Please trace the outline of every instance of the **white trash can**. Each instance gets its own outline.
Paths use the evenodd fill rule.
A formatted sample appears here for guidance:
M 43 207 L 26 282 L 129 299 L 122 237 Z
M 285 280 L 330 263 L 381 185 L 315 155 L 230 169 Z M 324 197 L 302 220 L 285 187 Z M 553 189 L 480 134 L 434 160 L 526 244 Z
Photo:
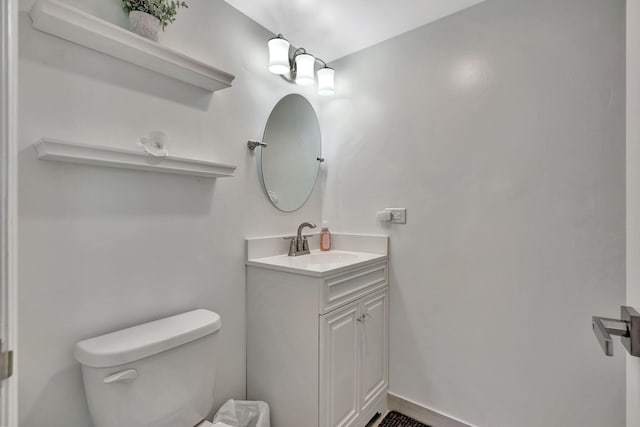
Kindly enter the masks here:
M 270 413 L 268 403 L 260 401 L 243 401 L 231 399 L 222 405 L 214 417 L 213 422 L 213 427 L 270 427 Z

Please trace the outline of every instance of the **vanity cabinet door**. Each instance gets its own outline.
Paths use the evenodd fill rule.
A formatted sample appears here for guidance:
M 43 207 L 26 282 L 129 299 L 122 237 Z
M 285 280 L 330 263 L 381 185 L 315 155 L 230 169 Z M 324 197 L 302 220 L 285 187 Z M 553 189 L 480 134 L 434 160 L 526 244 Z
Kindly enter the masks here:
M 361 340 L 362 344 L 361 365 L 361 404 L 362 412 L 365 412 L 375 403 L 380 394 L 386 392 L 388 381 L 388 308 L 388 290 L 384 289 L 363 298 L 362 305 Z
M 319 414 L 320 422 L 319 427 L 348 427 L 359 414 L 360 400 L 360 392 L 358 370 L 361 358 L 360 343 L 360 331 L 361 301 L 356 301 L 341 308 L 320 317 L 320 410 Z

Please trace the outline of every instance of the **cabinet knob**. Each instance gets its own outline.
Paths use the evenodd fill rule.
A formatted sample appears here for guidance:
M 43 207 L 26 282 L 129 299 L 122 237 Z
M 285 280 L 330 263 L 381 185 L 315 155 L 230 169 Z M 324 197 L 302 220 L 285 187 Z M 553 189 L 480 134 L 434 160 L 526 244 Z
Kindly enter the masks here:
M 366 314 L 363 314 L 356 319 L 357 321 L 362 323 L 362 322 L 366 321 L 366 319 L 371 317 L 372 316 L 368 313 L 364 313 Z

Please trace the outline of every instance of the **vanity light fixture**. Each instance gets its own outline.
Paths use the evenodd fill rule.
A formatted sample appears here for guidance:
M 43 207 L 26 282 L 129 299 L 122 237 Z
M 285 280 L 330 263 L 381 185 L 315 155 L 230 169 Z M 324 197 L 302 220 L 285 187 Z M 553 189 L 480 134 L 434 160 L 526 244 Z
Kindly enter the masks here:
M 308 86 L 313 84 L 315 80 L 314 76 L 314 72 L 315 58 L 311 55 L 307 53 L 302 53 L 295 56 L 295 65 L 294 69 L 296 70 L 295 81 L 298 85 L 304 86 Z
M 268 42 L 270 63 L 269 64 L 269 71 L 275 74 L 284 75 L 290 71 L 289 58 L 289 51 L 290 45 L 288 41 L 280 36 L 279 37 L 273 38 Z
M 291 45 L 280 33 L 277 36 L 269 40 L 268 44 L 269 52 L 269 71 L 275 74 L 280 75 L 286 80 L 302 86 L 308 86 L 314 83 L 316 72 L 318 79 L 318 93 L 322 96 L 326 96 L 335 94 L 335 70 L 327 66 L 323 60 L 315 57 L 302 48 L 296 48 L 291 58 L 289 54 Z M 320 63 L 321 67 L 316 71 L 315 67 L 316 63 Z
M 334 86 L 335 70 L 325 65 L 325 66 L 317 71 L 318 81 L 318 91 L 319 95 L 323 96 L 327 96 L 334 95 L 335 91 Z

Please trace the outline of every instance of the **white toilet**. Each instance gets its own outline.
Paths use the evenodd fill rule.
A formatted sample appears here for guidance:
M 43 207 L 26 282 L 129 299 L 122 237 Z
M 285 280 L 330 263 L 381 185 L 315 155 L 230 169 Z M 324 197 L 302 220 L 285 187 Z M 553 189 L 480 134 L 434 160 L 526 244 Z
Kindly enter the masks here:
M 207 310 L 196 310 L 122 330 L 80 342 L 76 346 L 75 357 L 81 363 L 87 400 L 94 427 L 203 427 L 213 425 L 204 419 L 212 411 L 215 376 L 217 333 L 221 326 L 220 315 Z

